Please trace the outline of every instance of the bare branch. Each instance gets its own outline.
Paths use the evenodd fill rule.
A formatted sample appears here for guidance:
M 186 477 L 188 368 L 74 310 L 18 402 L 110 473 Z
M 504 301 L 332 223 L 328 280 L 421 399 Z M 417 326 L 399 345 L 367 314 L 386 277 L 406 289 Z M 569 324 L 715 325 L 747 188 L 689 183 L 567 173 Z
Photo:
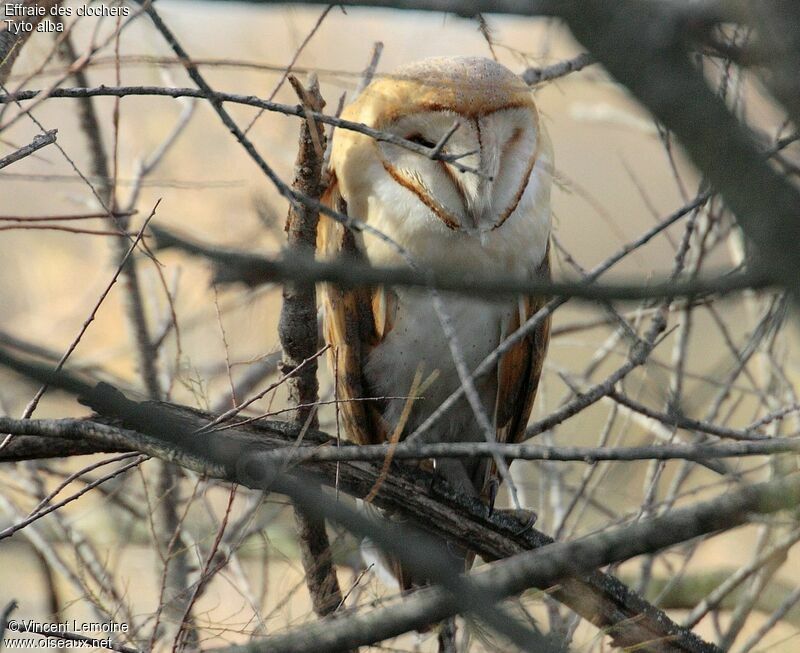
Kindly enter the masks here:
M 524 549 L 540 547 L 553 541 L 534 529 L 522 529 L 520 523 L 499 511 L 489 516 L 483 503 L 445 488 L 440 482 L 421 470 L 397 469 L 385 479 L 373 501 L 374 505 L 411 517 L 434 535 L 475 550 L 488 561 L 512 555 Z M 599 627 L 611 627 L 612 635 L 620 642 L 642 642 L 652 638 L 654 632 L 679 634 L 684 651 L 707 651 L 690 632 L 682 631 L 663 614 L 645 603 L 611 576 L 595 573 L 578 580 L 565 583 L 552 594 Z M 227 473 L 217 463 L 199 462 L 195 455 L 173 447 L 165 447 L 134 432 L 92 422 L 0 419 L 0 426 L 21 434 L 36 434 L 84 439 L 88 436 L 107 445 L 133 448 L 152 455 L 160 456 L 212 476 L 227 478 Z M 102 385 L 96 390 L 74 388 L 88 397 L 95 408 L 105 413 L 124 414 L 128 424 L 132 418 L 144 430 L 151 428 L 167 437 L 172 437 L 203 424 L 211 418 L 197 411 L 151 402 L 135 404 Z M 202 449 L 203 461 L 219 449 L 241 465 L 245 462 L 245 453 L 270 455 L 274 447 L 283 448 L 297 441 L 297 427 L 283 422 L 268 422 L 269 426 L 251 425 L 247 430 L 229 429 L 224 440 L 217 434 L 197 432 L 185 440 Z M 329 485 L 362 497 L 371 490 L 380 474 L 381 464 L 330 462 L 313 465 L 314 477 Z M 326 441 L 324 436 L 308 430 L 301 446 L 316 447 Z M 6 357 L 5 363 L 26 374 L 41 375 L 42 371 Z
M 582 53 L 573 58 L 566 60 L 547 66 L 539 68 L 528 68 L 520 75 L 526 83 L 531 86 L 544 82 L 550 81 L 577 72 L 594 63 L 593 58 L 587 53 Z
M 56 141 L 57 130 L 50 130 L 42 134 L 38 134 L 31 143 L 1 158 L 0 159 L 0 169 L 5 167 L 30 155 L 42 148 Z
M 390 143 L 409 150 L 426 157 L 447 162 L 461 172 L 478 173 L 475 169 L 458 162 L 466 153 L 445 154 L 441 152 L 434 156 L 432 149 L 408 140 L 389 132 L 375 129 L 363 124 L 316 112 L 309 111 L 301 105 L 288 105 L 261 99 L 255 96 L 226 93 L 210 90 L 206 92 L 201 89 L 151 86 L 127 86 L 123 87 L 101 86 L 92 88 L 54 88 L 46 91 L 46 98 L 76 98 L 108 96 L 113 97 L 138 96 L 155 96 L 175 98 L 203 98 L 220 105 L 225 102 L 252 106 L 265 110 L 303 118 L 310 117 L 319 122 L 366 135 L 378 141 Z M 0 95 L 0 104 L 6 104 L 35 98 L 44 92 L 39 90 L 25 90 L 10 94 Z M 254 155 L 246 148 L 251 157 Z M 262 170 L 263 166 L 256 160 Z
M 692 65 L 682 34 L 684 24 L 672 6 L 626 0 L 609 5 L 601 0 L 592 0 L 581 4 L 565 3 L 563 14 L 574 34 L 607 69 L 633 92 L 648 109 L 680 138 L 689 155 L 719 191 L 736 215 L 742 228 L 758 250 L 758 259 L 775 279 L 780 279 L 795 293 L 800 287 L 800 272 L 794 262 L 797 257 L 796 247 L 786 245 L 800 242 L 800 224 L 794 219 L 800 206 L 800 193 L 759 156 L 754 139 L 728 110 L 723 101 L 710 90 L 701 72 Z M 633 48 L 637 56 L 629 56 Z M 654 39 L 654 30 L 661 33 Z
M 275 258 L 202 244 L 158 226 L 151 226 L 150 231 L 155 238 L 157 248 L 176 248 L 212 261 L 216 267 L 214 281 L 218 283 L 240 282 L 252 286 L 283 281 L 311 283 L 325 281 L 344 286 L 380 284 L 429 288 L 452 292 L 493 297 L 500 295 L 541 295 L 578 298 L 593 301 L 623 300 L 632 301 L 647 299 L 678 297 L 696 298 L 713 293 L 726 294 L 748 289 L 760 289 L 772 285 L 769 279 L 756 271 L 744 273 L 733 271 L 708 279 L 655 281 L 649 284 L 598 284 L 594 282 L 555 282 L 539 279 L 488 276 L 480 273 L 468 273 L 443 270 L 423 270 L 406 267 L 378 268 L 358 261 L 336 262 L 315 261 L 312 257 L 298 256 Z
M 360 94 L 371 82 L 374 76 L 382 54 L 384 45 L 381 41 L 374 43 L 370 61 L 362 74 L 357 90 Z
M 279 336 L 283 351 L 283 358 L 279 366 L 282 373 L 288 377 L 289 402 L 295 409 L 292 421 L 304 432 L 309 428 L 316 430 L 319 425 L 316 403 L 318 399 L 317 360 L 314 355 L 318 348 L 317 311 L 316 290 L 313 284 L 284 284 L 282 306 L 278 329 Z M 294 502 L 294 510 L 306 582 L 315 612 L 320 617 L 333 613 L 343 601 L 324 518 L 307 512 L 302 503 Z M 298 193 L 318 200 L 322 192 L 321 182 L 325 143 L 325 133 L 322 125 L 309 117 L 301 126 L 298 151 L 292 188 Z M 289 255 L 313 256 L 316 248 L 316 238 L 319 212 L 306 205 L 290 206 L 285 226 Z M 315 77 L 306 89 L 293 75 L 288 77 L 306 109 L 320 111 L 325 106 Z
M 663 516 L 566 543 L 555 543 L 548 547 L 496 563 L 486 570 L 473 575 L 473 583 L 500 598 L 510 596 L 531 586 L 544 587 L 558 579 L 562 580 L 582 571 L 657 550 L 704 534 L 735 527 L 745 523 L 751 513 L 765 514 L 792 508 L 800 498 L 800 479 L 795 477 L 751 486 L 710 501 L 680 510 L 675 510 Z M 431 616 L 440 618 L 454 612 L 453 599 L 440 589 L 432 589 L 405 600 L 401 605 L 340 621 L 323 623 L 270 638 L 262 643 L 273 652 L 293 651 L 302 642 L 313 642 L 317 651 L 336 651 L 336 646 L 353 645 L 363 630 L 380 630 L 384 636 L 407 630 Z M 682 650 L 680 641 L 664 640 L 665 650 Z M 246 646 L 226 649 L 230 653 L 254 650 Z

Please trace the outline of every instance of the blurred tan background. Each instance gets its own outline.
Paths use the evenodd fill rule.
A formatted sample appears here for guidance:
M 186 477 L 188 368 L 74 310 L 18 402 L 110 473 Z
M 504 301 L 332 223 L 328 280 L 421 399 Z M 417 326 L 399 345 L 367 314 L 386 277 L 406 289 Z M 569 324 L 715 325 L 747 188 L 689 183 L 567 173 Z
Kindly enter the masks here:
M 683 194 L 652 120 L 595 66 L 534 91 L 555 147 L 558 182 L 553 198 L 555 231 L 560 242 L 584 268 L 591 268 L 684 203 Z M 160 197 L 161 203 L 154 221 L 205 242 L 263 252 L 279 251 L 286 205 L 205 103 L 198 102 L 190 124 L 144 187 L 133 222 L 136 229 Z M 109 237 L 22 230 L 0 232 L 0 330 L 63 353 L 113 273 Z M 268 96 L 281 74 L 234 62 L 285 67 L 322 12 L 322 8 L 160 1 L 159 10 L 193 58 L 231 64 L 202 67 L 215 90 Z M 330 112 L 342 93 L 353 93 L 376 40 L 385 44 L 377 73 L 388 73 L 397 65 L 427 56 L 465 54 L 493 56 L 476 22 L 450 16 L 334 8 L 299 57 L 297 68 L 317 71 Z M 181 336 L 180 353 L 171 335 L 159 363 L 174 400 L 205 407 L 226 391 L 225 352 L 206 265 L 173 252 L 157 254 L 174 295 Z M 95 540 L 125 597 L 143 619 L 155 608 L 158 586 L 145 525 L 127 523 L 105 498 L 85 497 L 67 509 L 69 522 Z M 290 528 L 281 499 L 273 496 L 261 517 L 266 530 L 244 546 L 244 574 L 266 587 L 263 612 L 267 633 L 311 618 Z M 52 147 L 0 172 L 0 213 L 7 215 L 49 215 L 95 211 L 91 193 L 59 151 Z M 280 289 L 247 290 L 220 287 L 218 299 L 230 357 L 237 374 L 249 362 L 276 350 Z M 125 204 L 137 161 L 149 154 L 169 133 L 187 101 L 131 96 L 120 103 L 118 198 Z M 560 28 L 542 20 L 488 17 L 496 56 L 516 72 L 576 55 L 580 50 Z M 106 300 L 72 358 L 73 364 L 102 367 L 117 380 L 139 387 L 117 285 Z M 198 617 L 207 644 L 242 640 L 256 626 L 248 599 L 235 589 L 240 576 L 226 569 L 210 586 L 199 604 Z M 48 613 L 40 570 L 22 536 L 0 542 L 0 604 L 13 595 L 22 604 L 17 615 L 42 616 Z M 605 328 L 565 333 L 553 340 L 536 417 L 556 407 L 567 390 L 558 373 L 580 372 L 611 331 Z M 264 113 L 250 132 L 263 157 L 286 179 L 291 179 L 299 122 L 294 118 Z M 680 223 L 618 265 L 610 277 L 645 281 L 668 274 L 683 229 Z M 89 159 L 71 100 L 50 99 L 33 112 L 47 129 L 58 128 L 58 143 L 85 175 Z M 641 504 L 646 463 L 607 464 L 598 499 L 624 514 Z M 691 559 L 690 571 L 740 567 L 753 555 L 753 527 L 714 540 Z M 694 375 L 715 377 L 732 364 L 715 330 L 699 315 L 690 347 L 689 369 Z M 655 351 L 655 362 L 628 380 L 627 391 L 640 400 L 663 404 L 668 376 L 657 361 L 669 362 L 673 341 L 669 338 Z M 121 84 L 192 86 L 182 69 L 126 60 L 121 69 Z M 602 402 L 560 428 L 553 442 L 594 445 L 609 407 Z M 9 87 L 42 88 L 56 78 L 52 73 L 22 84 L 25 74 L 36 70 L 53 45 L 50 36 L 35 35 L 23 53 Z M 171 56 L 161 37 L 142 18 L 123 32 L 121 54 Z M 167 305 L 153 263 L 140 259 L 139 271 L 155 333 L 168 319 Z M 549 496 L 539 465 L 527 465 L 517 473 L 547 532 Z M 18 415 L 36 389 L 1 371 L 0 399 L 6 413 Z M 39 130 L 25 116 L 3 134 L 0 153 L 27 143 Z M 777 627 L 758 650 L 793 651 L 800 647 L 795 627 Z M 73 401 L 50 392 L 36 416 L 82 415 L 84 411 Z M 741 300 L 722 303 L 730 331 L 739 338 L 752 326 Z M 701 378 L 688 383 L 686 413 L 699 415 L 714 392 Z M 604 315 L 594 307 L 571 304 L 556 314 L 556 329 Z M 92 84 L 116 85 L 111 46 L 96 55 L 107 62 L 87 68 Z M 768 104 L 751 92 L 747 118 L 767 131 L 776 119 Z M 627 444 L 650 441 L 640 423 L 625 420 L 612 436 Z M 677 171 L 690 199 L 697 193 L 698 178 L 675 148 Z M 85 618 L 87 609 L 63 580 L 57 582 L 70 616 Z M 610 522 L 608 516 L 589 508 L 574 533 L 587 533 Z M 9 468 L 0 470 L 0 491 L 25 505 Z M 94 99 L 106 124 L 105 143 L 110 148 L 113 99 Z M 79 21 L 75 41 L 81 53 L 98 19 Z M 581 627 L 574 643 L 577 652 L 600 637 L 592 627 Z M 365 605 L 388 591 L 370 579 L 358 600 Z M 207 544 L 205 508 L 197 508 L 191 528 Z M 208 509 L 219 516 L 226 492 L 208 489 Z M 800 582 L 795 555 L 778 576 L 788 583 Z M 628 350 L 621 344 L 594 379 L 623 361 Z M 241 125 L 257 113 L 247 107 L 227 105 Z M 570 487 L 580 479 L 582 465 L 561 465 Z M 711 261 L 716 266 L 730 265 L 735 254 L 721 251 Z M 713 474 L 698 473 L 689 487 L 713 482 Z M 297 103 L 287 83 L 275 100 Z M 386 646 L 408 651 L 416 644 L 408 638 Z M 556 274 L 574 274 L 568 265 L 557 257 Z M 637 573 L 638 562 L 623 566 L 622 575 Z M 282 394 L 261 405 L 281 408 Z M 714 630 L 705 619 L 698 632 L 709 636 Z M 746 399 L 741 407 L 743 423 L 750 421 Z M 671 573 L 661 561 L 655 574 L 662 577 Z M 60 469 L 78 469 L 83 460 L 62 465 Z M 756 617 L 747 626 L 750 633 L 764 617 Z M 106 21 L 99 33 L 108 33 L 114 21 Z M 350 572 L 340 573 L 347 589 Z M 340 554 L 353 554 L 350 542 Z M 1 523 L 14 521 L 0 512 Z

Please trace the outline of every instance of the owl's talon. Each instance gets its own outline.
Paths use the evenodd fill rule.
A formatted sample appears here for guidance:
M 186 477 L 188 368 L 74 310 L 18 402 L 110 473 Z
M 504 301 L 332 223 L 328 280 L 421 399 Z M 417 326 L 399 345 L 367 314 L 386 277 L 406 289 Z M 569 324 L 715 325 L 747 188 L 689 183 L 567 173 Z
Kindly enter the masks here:
M 436 483 L 439 478 L 440 472 L 435 459 L 431 459 L 427 460 L 423 460 L 420 466 L 430 473 L 430 480 L 428 490 L 429 493 L 433 493 Z
M 519 513 L 526 513 L 526 517 L 525 524 L 521 530 L 516 533 L 517 535 L 521 535 L 531 529 L 532 529 L 538 519 L 538 515 L 535 511 L 522 509 L 517 511 Z M 519 517 L 523 515 L 518 515 Z
M 495 504 L 497 496 L 499 491 L 500 483 L 499 479 L 495 476 L 494 476 L 489 480 L 488 487 L 489 494 L 488 499 L 488 514 L 490 518 L 493 514 L 495 509 Z
M 521 529 L 515 532 L 515 535 L 521 535 L 533 527 L 539 517 L 535 511 L 527 509 L 502 509 L 497 511 L 510 517 L 523 525 Z
M 445 546 L 446 550 L 451 557 L 458 560 L 463 561 L 464 559 L 464 550 L 457 545 L 449 541 L 445 541 Z

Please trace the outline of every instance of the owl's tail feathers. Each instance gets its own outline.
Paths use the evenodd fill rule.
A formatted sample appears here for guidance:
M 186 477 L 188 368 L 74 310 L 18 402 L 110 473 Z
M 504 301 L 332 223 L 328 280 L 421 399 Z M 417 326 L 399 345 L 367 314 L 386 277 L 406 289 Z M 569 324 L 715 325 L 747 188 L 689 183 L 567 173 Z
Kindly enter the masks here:
M 382 582 L 389 587 L 398 586 L 401 592 L 406 592 L 429 585 L 432 580 L 426 574 L 403 565 L 395 558 L 385 553 L 367 538 L 362 541 L 360 548 L 362 560 L 366 567 L 371 567 Z M 457 653 L 456 637 L 457 631 L 455 617 L 451 617 L 433 626 L 420 629 L 420 634 L 434 631 L 437 637 L 439 653 Z M 474 553 L 448 542 L 442 541 L 442 545 L 450 557 L 455 571 L 468 572 L 476 558 Z M 414 547 L 423 546 L 422 542 L 416 541 L 412 533 L 408 533 L 406 545 Z M 396 522 L 405 521 L 398 516 L 378 510 L 384 517 Z M 368 511 L 377 510 L 369 504 L 359 502 L 361 509 Z
M 398 586 L 401 592 L 405 592 L 431 584 L 432 580 L 425 574 L 401 564 L 396 558 L 385 553 L 368 538 L 362 541 L 360 548 L 362 560 L 365 566 L 371 567 L 382 582 L 389 587 Z M 469 551 L 448 543 L 444 543 L 448 555 L 452 557 L 452 569 L 460 573 L 469 571 L 475 559 L 475 554 Z M 406 545 L 413 546 L 418 545 L 410 537 Z

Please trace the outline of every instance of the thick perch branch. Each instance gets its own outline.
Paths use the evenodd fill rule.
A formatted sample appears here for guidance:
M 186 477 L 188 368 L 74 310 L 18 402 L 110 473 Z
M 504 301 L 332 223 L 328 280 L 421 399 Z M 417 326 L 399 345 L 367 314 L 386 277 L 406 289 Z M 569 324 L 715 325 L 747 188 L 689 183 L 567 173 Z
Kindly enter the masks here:
M 568 578 L 573 574 L 668 546 L 707 533 L 726 529 L 745 522 L 750 512 L 771 512 L 793 506 L 800 498 L 800 479 L 791 479 L 751 487 L 667 516 L 565 544 L 556 544 L 538 554 L 516 557 L 475 576 L 478 584 L 498 597 L 511 595 L 532 586 L 545 588 L 561 581 L 554 595 L 597 624 L 615 625 L 609 630 L 617 645 L 650 642 L 639 650 L 716 650 L 670 622 L 613 578 L 593 571 L 579 580 Z M 272 423 L 267 427 L 228 430 L 225 435 L 197 432 L 210 417 L 200 412 L 157 402 L 132 402 L 102 383 L 85 400 L 90 406 L 122 423 L 126 429 L 94 423 L 89 428 L 110 445 L 125 443 L 132 448 L 178 462 L 200 472 L 253 487 L 290 491 L 295 485 L 283 485 L 280 472 L 264 456 L 277 446 L 284 447 L 297 436 L 295 425 Z M 422 491 L 428 475 L 416 470 L 397 469 L 385 482 L 375 500 L 376 505 L 403 512 L 431 531 L 466 546 L 473 546 L 488 560 L 505 557 L 550 543 L 546 536 L 531 529 L 520 533 L 519 524 L 505 515 L 487 516 L 483 507 L 434 481 L 430 493 Z M 452 597 L 434 590 L 406 601 L 402 609 L 392 608 L 393 618 L 384 621 L 386 627 L 408 629 L 448 615 L 453 608 Z M 304 627 L 304 637 L 314 637 L 319 650 L 335 650 L 335 646 L 356 646 L 354 631 L 368 615 L 325 624 L 318 627 Z M 340 488 L 361 497 L 371 489 L 379 469 L 375 466 L 352 463 L 340 465 Z M 55 435 L 53 429 L 39 421 L 2 420 L 2 429 Z M 313 477 L 330 484 L 336 476 L 336 464 L 322 463 L 306 468 Z M 318 446 L 324 436 L 310 431 L 301 446 Z M 270 650 L 288 650 L 277 640 L 270 643 Z
M 793 509 L 800 498 L 800 478 L 796 476 L 788 479 L 755 485 L 685 509 L 672 511 L 664 516 L 611 530 L 571 542 L 558 543 L 493 564 L 486 570 L 473 575 L 474 585 L 500 599 L 514 595 L 530 587 L 545 587 L 560 579 L 563 584 L 568 584 L 574 574 L 650 552 L 706 534 L 729 529 L 747 522 L 752 513 L 769 514 L 780 510 Z M 340 646 L 354 644 L 364 631 L 387 637 L 410 629 L 432 617 L 442 618 L 454 612 L 453 597 L 440 589 L 435 588 L 406 599 L 402 604 L 341 620 L 320 623 L 273 637 L 258 644 L 273 653 L 286 653 L 299 650 L 334 651 Z M 661 641 L 649 640 L 646 645 L 630 647 L 636 650 L 686 650 L 678 639 L 665 638 Z M 228 653 L 244 653 L 257 650 L 251 646 L 227 648 Z M 719 650 L 709 644 L 707 650 Z
M 106 446 L 137 450 L 169 460 L 214 477 L 223 478 L 249 486 L 247 462 L 256 458 L 266 460 L 277 450 L 297 445 L 298 427 L 281 421 L 246 428 L 226 429 L 225 433 L 196 431 L 213 419 L 212 415 L 160 402 L 131 402 L 105 384 L 91 390 L 70 381 L 70 388 L 85 395 L 90 405 L 113 422 L 114 426 L 93 422 L 53 422 L 38 420 L 0 420 L 0 429 L 18 434 L 93 440 Z M 497 512 L 490 516 L 481 502 L 462 496 L 424 472 L 397 465 L 385 480 L 373 502 L 377 506 L 409 517 L 432 534 L 474 550 L 486 560 L 495 560 L 549 544 L 553 540 L 535 529 L 523 529 L 516 520 Z M 592 571 L 580 578 L 563 581 L 553 593 L 554 597 L 600 628 L 606 629 L 618 645 L 636 645 L 664 638 L 671 642 L 669 649 L 649 644 L 638 650 L 653 651 L 676 650 L 691 652 L 716 651 L 714 647 L 701 641 L 690 631 L 683 629 L 612 576 Z M 334 485 L 356 497 L 364 497 L 373 488 L 380 473 L 381 464 L 325 462 L 304 466 L 304 471 L 328 486 Z M 304 435 L 300 448 L 315 448 L 331 439 L 321 433 L 310 431 Z M 14 368 L 55 384 L 56 380 L 49 372 L 14 363 Z M 6 356 L 6 365 L 13 362 Z

